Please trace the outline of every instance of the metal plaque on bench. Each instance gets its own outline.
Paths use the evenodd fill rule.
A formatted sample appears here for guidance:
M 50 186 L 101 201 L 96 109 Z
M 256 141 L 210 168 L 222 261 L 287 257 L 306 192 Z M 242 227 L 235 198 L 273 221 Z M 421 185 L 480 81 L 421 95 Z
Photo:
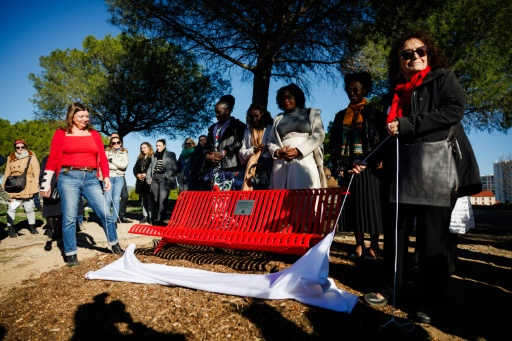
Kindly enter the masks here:
M 234 213 L 234 215 L 251 215 L 254 206 L 255 200 L 239 200 L 236 205 Z

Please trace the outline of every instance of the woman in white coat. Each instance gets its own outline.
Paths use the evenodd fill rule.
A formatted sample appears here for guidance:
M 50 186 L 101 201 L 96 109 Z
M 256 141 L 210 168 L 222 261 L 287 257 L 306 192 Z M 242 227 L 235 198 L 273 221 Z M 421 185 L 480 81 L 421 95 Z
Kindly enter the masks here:
M 304 92 L 294 83 L 278 89 L 276 100 L 278 107 L 284 111 L 275 117 L 272 131 L 270 132 L 268 146 L 270 153 L 274 159 L 272 174 L 270 182 L 270 189 L 298 189 L 327 187 L 323 170 L 323 153 L 321 147 L 325 137 L 325 132 L 319 109 L 306 108 Z

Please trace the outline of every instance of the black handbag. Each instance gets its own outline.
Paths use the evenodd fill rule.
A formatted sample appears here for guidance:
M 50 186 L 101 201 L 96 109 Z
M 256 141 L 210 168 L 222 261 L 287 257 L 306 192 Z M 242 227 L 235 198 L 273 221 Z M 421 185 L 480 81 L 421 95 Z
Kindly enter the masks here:
M 60 203 L 60 197 L 57 186 L 56 184 L 55 186 L 51 188 L 50 196 L 47 198 L 43 198 L 43 202 L 44 204 L 53 205 L 58 203 L 59 201 Z
M 14 176 L 12 175 L 7 177 L 4 187 L 5 191 L 9 193 L 18 193 L 22 191 L 26 186 L 26 177 L 29 165 L 30 165 L 31 157 L 30 155 L 26 167 L 24 171 L 21 175 Z
M 390 201 L 396 203 L 398 193 L 398 202 L 402 204 L 409 204 L 433 206 L 450 207 L 451 203 L 451 195 L 457 191 L 458 183 L 458 178 L 453 147 L 453 137 L 455 128 L 453 126 L 447 139 L 436 142 L 421 142 L 409 144 L 399 144 L 399 156 L 398 175 L 396 172 L 396 163 L 390 193 Z M 397 186 L 397 176 L 398 178 L 398 189 Z
M 257 190 L 265 189 L 269 189 L 270 183 L 270 181 L 267 173 L 266 166 L 262 163 L 255 163 L 257 164 L 253 164 L 249 170 L 249 174 L 251 172 L 254 167 L 255 169 L 255 176 L 249 177 L 249 181 L 254 189 Z

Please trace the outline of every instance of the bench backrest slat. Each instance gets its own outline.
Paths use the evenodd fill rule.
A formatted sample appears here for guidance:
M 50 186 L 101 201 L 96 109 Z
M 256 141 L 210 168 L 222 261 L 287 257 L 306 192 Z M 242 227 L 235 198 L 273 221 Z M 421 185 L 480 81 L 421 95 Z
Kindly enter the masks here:
M 322 236 L 331 231 L 335 224 L 335 220 L 342 201 L 343 189 L 330 189 L 281 190 L 247 191 L 201 192 L 185 191 L 180 194 L 168 225 L 169 228 L 178 227 L 191 229 L 212 230 L 216 231 L 223 230 L 259 233 L 301 233 L 316 234 Z M 251 215 L 235 215 L 237 204 L 240 200 L 254 200 Z

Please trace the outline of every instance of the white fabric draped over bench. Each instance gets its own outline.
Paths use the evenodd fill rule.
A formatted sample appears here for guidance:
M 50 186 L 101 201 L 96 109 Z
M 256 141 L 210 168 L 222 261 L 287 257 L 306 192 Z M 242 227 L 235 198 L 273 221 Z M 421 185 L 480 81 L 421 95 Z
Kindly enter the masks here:
M 150 284 L 171 285 L 186 287 L 206 291 L 231 295 L 251 297 L 265 299 L 292 299 L 305 304 L 336 311 L 350 313 L 357 302 L 357 296 L 337 288 L 333 280 L 328 278 L 329 268 L 329 251 L 334 235 L 334 230 L 290 267 L 280 272 L 268 274 L 243 274 L 219 273 L 197 269 L 169 266 L 158 264 L 143 264 L 134 256 L 135 244 L 130 244 L 121 258 L 99 270 L 88 272 L 85 278 Z

